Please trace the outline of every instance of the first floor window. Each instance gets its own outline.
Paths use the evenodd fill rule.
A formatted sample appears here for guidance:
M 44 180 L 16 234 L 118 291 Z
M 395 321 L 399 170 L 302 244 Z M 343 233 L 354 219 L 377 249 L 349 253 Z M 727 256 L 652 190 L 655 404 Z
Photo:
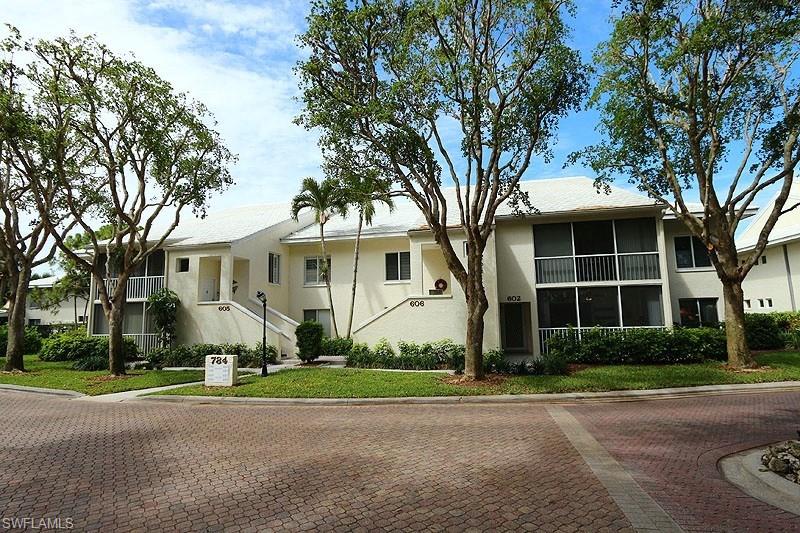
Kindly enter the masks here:
M 306 257 L 304 261 L 305 265 L 304 283 L 307 285 L 316 285 L 325 283 L 325 276 L 323 259 L 320 255 L 315 257 Z M 328 279 L 330 279 L 331 273 L 331 260 L 329 256 L 327 259 L 327 273 Z
M 694 268 L 707 267 L 711 266 L 711 261 L 705 246 L 697 237 L 691 236 L 674 237 L 674 242 L 676 258 L 676 263 L 678 268 Z
M 280 284 L 280 263 L 281 255 L 269 252 L 268 257 L 268 282 L 274 284 Z
M 679 299 L 680 315 L 681 325 L 689 327 L 714 326 L 719 323 L 717 308 L 717 298 L 690 298 L 688 299 Z
M 537 292 L 537 306 L 539 325 L 540 328 L 552 328 L 577 327 L 578 324 L 577 319 L 576 292 L 574 288 L 556 288 L 552 289 L 539 289 Z
M 663 326 L 664 320 L 661 287 L 657 285 L 634 286 L 578 287 L 545 289 L 537 289 L 537 309 L 540 328 L 554 328 L 577 327 L 583 328 L 602 327 L 616 328 L 621 326 L 626 327 Z
M 390 281 L 411 280 L 410 252 L 385 253 L 385 264 L 386 268 L 385 273 L 385 277 L 386 281 Z
M 664 326 L 663 310 L 660 286 L 625 286 L 620 288 L 623 326 Z
M 311 321 L 320 323 L 323 327 L 324 334 L 330 338 L 331 330 L 330 311 L 327 309 L 304 309 L 303 316 L 304 321 Z
M 189 260 L 188 256 L 183 258 L 176 258 L 176 272 L 189 272 Z
M 619 326 L 620 322 L 617 287 L 592 287 L 588 288 L 579 288 L 578 291 L 580 318 L 580 323 L 581 327 L 612 327 Z

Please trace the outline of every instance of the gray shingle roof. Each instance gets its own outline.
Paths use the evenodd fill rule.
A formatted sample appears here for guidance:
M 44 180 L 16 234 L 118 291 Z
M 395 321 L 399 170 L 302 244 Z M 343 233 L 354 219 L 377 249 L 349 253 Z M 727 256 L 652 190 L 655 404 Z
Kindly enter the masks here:
M 594 179 L 582 176 L 574 177 L 521 181 L 520 188 L 529 194 L 531 202 L 541 215 L 569 212 L 621 208 L 656 207 L 655 201 L 643 195 L 612 186 L 609 194 L 599 190 L 594 186 Z M 412 230 L 426 227 L 426 222 L 420 211 L 411 201 L 404 199 L 397 199 L 395 210 L 391 212 L 383 206 L 378 206 L 372 225 L 363 229 L 362 235 L 399 234 Z M 356 212 L 351 212 L 346 218 L 336 217 L 326 223 L 325 230 L 326 238 L 344 238 L 356 234 L 358 218 Z M 285 242 L 304 242 L 318 239 L 319 229 L 317 224 L 312 224 L 282 239 Z M 455 188 L 449 188 L 444 191 L 448 198 L 448 224 L 459 225 L 458 209 L 455 199 Z M 508 216 L 513 214 L 510 206 L 505 202 L 498 211 L 497 216 Z

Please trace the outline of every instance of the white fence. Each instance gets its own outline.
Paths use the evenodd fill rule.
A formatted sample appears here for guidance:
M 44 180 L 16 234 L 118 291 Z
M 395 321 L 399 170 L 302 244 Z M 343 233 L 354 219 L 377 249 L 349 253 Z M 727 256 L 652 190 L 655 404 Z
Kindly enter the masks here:
M 164 276 L 143 276 L 139 277 L 132 277 L 128 279 L 126 290 L 126 298 L 128 301 L 135 300 L 142 300 L 146 299 L 154 292 L 164 287 Z M 118 278 L 109 278 L 104 281 L 108 292 L 112 292 L 116 287 L 118 282 Z M 100 298 L 96 292 L 95 299 Z

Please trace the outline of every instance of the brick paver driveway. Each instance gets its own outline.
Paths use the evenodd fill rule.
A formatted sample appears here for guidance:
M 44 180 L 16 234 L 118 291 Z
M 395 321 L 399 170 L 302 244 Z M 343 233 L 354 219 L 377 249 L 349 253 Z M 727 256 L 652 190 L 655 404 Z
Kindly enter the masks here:
M 636 481 L 687 531 L 800 531 L 800 518 L 749 497 L 723 479 L 717 467 L 718 460 L 728 454 L 780 440 L 795 438 L 800 427 L 800 393 L 766 393 L 670 400 L 575 406 L 568 408 L 578 419 L 633 476 Z
M 414 529 L 595 530 L 626 530 L 628 522 L 543 408 L 512 406 L 261 407 L 251 406 L 190 406 L 147 402 L 101 404 L 0 391 L 0 512 L 5 517 L 72 516 L 78 530 L 181 530 Z
M 545 409 L 535 405 L 426 405 L 353 407 L 284 407 L 189 405 L 146 402 L 103 404 L 0 390 L 0 519 L 27 517 L 71 517 L 77 531 L 238 530 L 503 530 L 588 531 L 631 530 L 631 524 Z M 747 514 L 755 511 L 771 520 L 760 524 L 785 531 L 800 528 L 797 518 L 759 504 L 719 480 L 713 463 L 728 449 L 785 438 L 800 419 L 800 394 L 762 394 L 686 400 L 567 406 L 569 410 L 682 526 L 724 530 L 753 526 Z M 716 506 L 734 522 L 706 510 Z

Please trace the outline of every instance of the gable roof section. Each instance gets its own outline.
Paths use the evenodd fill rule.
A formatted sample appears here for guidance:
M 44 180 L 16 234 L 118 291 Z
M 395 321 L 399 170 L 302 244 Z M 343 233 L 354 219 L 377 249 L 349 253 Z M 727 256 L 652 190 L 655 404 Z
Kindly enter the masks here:
M 532 204 L 541 215 L 580 211 L 602 210 L 619 208 L 658 207 L 655 201 L 643 195 L 612 186 L 609 194 L 597 189 L 592 178 L 579 176 L 574 177 L 521 181 L 520 186 L 521 190 L 528 193 Z M 383 205 L 377 206 L 372 225 L 363 227 L 362 236 L 380 236 L 404 235 L 411 230 L 427 228 L 426 221 L 417 206 L 407 199 L 397 199 L 395 209 L 391 212 Z M 325 224 L 326 239 L 348 238 L 357 234 L 358 214 L 351 211 L 346 218 L 336 217 Z M 312 224 L 282 239 L 283 242 L 313 242 L 319 239 L 319 228 L 317 224 Z M 459 213 L 455 198 L 455 187 L 442 189 L 448 201 L 448 225 L 459 225 Z M 506 202 L 498 208 L 497 217 L 513 216 L 512 207 Z
M 780 216 L 776 222 L 768 238 L 768 245 L 779 244 L 796 240 L 800 240 L 800 207 Z M 737 249 L 743 252 L 749 251 L 755 248 L 761 231 L 766 223 L 767 219 L 773 208 L 778 192 L 763 208 L 758 211 L 752 221 L 736 239 Z M 800 184 L 793 182 L 785 207 L 794 205 L 800 201 Z
M 209 212 L 206 218 L 190 220 L 180 223 L 170 236 L 168 240 L 168 246 L 194 246 L 210 244 L 223 244 L 237 241 L 286 221 L 290 220 L 290 205 L 287 203 L 244 206 L 215 212 Z

